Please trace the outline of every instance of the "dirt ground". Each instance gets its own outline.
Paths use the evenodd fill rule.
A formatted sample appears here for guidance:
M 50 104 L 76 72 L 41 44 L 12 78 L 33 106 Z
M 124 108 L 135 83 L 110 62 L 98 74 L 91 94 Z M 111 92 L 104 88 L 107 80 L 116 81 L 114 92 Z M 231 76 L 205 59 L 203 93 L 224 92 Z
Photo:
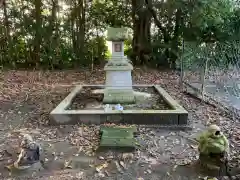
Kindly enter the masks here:
M 175 180 L 188 179 L 199 179 L 201 175 L 192 164 L 198 158 L 196 148 L 196 144 L 193 139 L 208 123 L 215 123 L 221 126 L 226 135 L 228 136 L 231 142 L 231 156 L 233 164 L 239 164 L 240 160 L 239 152 L 240 150 L 240 129 L 239 122 L 211 105 L 206 104 L 185 94 L 180 91 L 178 75 L 173 72 L 161 72 L 151 69 L 143 69 L 135 68 L 133 75 L 133 80 L 135 84 L 161 84 L 163 88 L 179 102 L 189 113 L 189 120 L 193 127 L 192 131 L 173 131 L 154 128 L 149 128 L 139 127 L 140 134 L 138 138 L 141 148 L 131 153 L 124 153 L 118 150 L 111 150 L 103 152 L 95 152 L 98 142 L 98 126 L 87 127 L 83 125 L 52 127 L 48 125 L 50 111 L 65 97 L 76 84 L 104 84 L 105 71 L 101 70 L 96 70 L 92 72 L 86 70 L 72 71 L 47 72 L 37 71 L 6 71 L 0 72 L 0 172 L 0 179 L 39 179 L 43 180 L 92 179 L 119 179 L 129 180 L 133 179 L 144 180 L 150 179 L 154 180 L 169 179 Z M 45 170 L 37 173 L 10 174 L 4 167 L 17 157 L 19 138 L 20 132 L 30 134 L 39 142 L 43 145 L 45 153 Z

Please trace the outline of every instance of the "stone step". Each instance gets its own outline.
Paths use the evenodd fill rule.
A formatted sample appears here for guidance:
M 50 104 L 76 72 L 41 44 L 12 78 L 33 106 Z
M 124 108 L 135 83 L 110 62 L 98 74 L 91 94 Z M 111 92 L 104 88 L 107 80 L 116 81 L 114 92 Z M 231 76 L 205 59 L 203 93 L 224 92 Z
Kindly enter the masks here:
M 133 133 L 129 131 L 123 130 L 110 130 L 108 131 L 104 131 L 102 135 L 102 137 L 109 138 L 115 137 L 116 138 L 133 138 Z
M 123 127 L 113 126 L 109 127 L 105 126 L 101 126 L 100 130 L 102 134 L 100 143 L 100 147 L 135 147 L 136 143 L 134 136 L 134 132 L 135 134 L 137 132 L 137 128 L 135 126 L 131 127 Z
M 100 142 L 100 147 L 130 147 L 134 148 L 136 144 L 136 142 L 134 138 L 105 138 L 103 137 Z

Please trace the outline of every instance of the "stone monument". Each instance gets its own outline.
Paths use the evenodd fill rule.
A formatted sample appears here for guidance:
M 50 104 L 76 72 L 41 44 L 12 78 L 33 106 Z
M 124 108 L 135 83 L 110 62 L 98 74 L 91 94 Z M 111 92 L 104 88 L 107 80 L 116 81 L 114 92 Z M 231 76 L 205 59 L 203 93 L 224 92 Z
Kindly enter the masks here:
M 43 169 L 42 164 L 44 158 L 43 156 L 43 152 L 41 147 L 40 144 L 36 143 L 30 135 L 26 134 L 25 134 L 21 143 L 20 148 L 21 146 L 21 151 L 19 155 L 17 160 L 14 163 L 15 168 L 16 168 L 19 170 L 26 170 L 33 171 L 37 170 L 38 171 L 42 169 Z
M 106 65 L 105 65 L 104 69 L 106 72 L 106 80 L 105 84 L 106 86 L 104 90 L 104 97 L 103 102 L 107 104 L 115 104 L 119 103 L 124 104 L 130 104 L 135 103 L 135 99 L 134 92 L 132 86 L 132 80 L 131 71 L 133 70 L 133 66 L 132 65 L 126 56 L 124 56 L 124 40 L 128 38 L 129 33 L 127 28 L 108 28 L 107 33 L 107 40 L 111 42 L 108 47 L 111 53 L 111 55 L 110 59 Z

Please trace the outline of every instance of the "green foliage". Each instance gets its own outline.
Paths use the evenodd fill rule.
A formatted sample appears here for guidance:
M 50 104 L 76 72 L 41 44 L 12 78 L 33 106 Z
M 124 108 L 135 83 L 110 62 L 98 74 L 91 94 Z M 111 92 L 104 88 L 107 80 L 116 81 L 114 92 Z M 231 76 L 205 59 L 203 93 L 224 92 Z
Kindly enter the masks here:
M 132 51 L 132 40 L 130 39 L 126 39 L 124 42 L 124 54 L 129 57 Z
M 96 18 L 95 19 L 94 21 L 96 25 L 97 24 L 101 25 L 104 27 L 109 27 L 107 26 L 114 27 L 123 27 L 121 26 L 128 27 L 131 23 L 131 19 L 129 18 L 131 15 L 131 6 L 128 5 L 125 0 L 120 0 L 116 1 L 112 0 L 94 0 L 90 9 L 91 11 L 91 15 Z
M 110 60 L 111 54 L 109 50 L 107 50 L 107 53 L 106 51 L 105 56 L 107 61 Z
M 189 22 L 186 26 L 184 32 L 183 32 L 186 39 L 193 41 L 193 40 L 204 41 L 211 41 L 212 39 L 216 39 L 215 35 L 216 36 L 218 36 L 223 30 L 225 22 L 226 24 L 227 17 L 230 13 L 225 11 L 230 11 L 229 4 L 225 3 L 225 4 L 227 8 L 223 7 L 222 3 L 224 2 L 220 1 L 197 1 L 198 3 L 194 5 L 193 11 L 191 13 L 189 18 L 188 19 Z
M 133 8 L 131 4 L 133 0 L 97 0 L 89 1 L 84 5 L 79 1 L 75 0 L 71 1 L 55 0 L 51 1 L 51 5 L 47 0 L 41 0 L 31 1 L 24 0 L 20 1 L 6 1 L 7 3 L 0 12 L 0 66 L 9 67 L 35 68 L 37 65 L 43 68 L 52 69 L 57 69 L 70 68 L 82 66 L 87 66 L 91 64 L 101 64 L 104 60 L 109 59 L 111 53 L 107 50 L 105 37 L 104 33 L 107 27 L 126 27 L 131 28 L 134 32 L 133 24 L 140 16 L 131 18 Z M 193 41 L 192 45 L 187 45 L 184 54 L 189 63 L 195 62 L 201 65 L 204 61 L 204 57 L 208 54 L 213 64 L 223 64 L 223 66 L 233 63 L 238 59 L 238 43 L 234 42 L 240 38 L 240 12 L 239 7 L 234 7 L 232 1 L 228 0 L 220 0 L 216 1 L 204 0 L 185 1 L 183 0 L 162 2 L 153 0 L 153 6 L 160 24 L 165 25 L 161 28 L 152 26 L 151 41 L 147 47 L 139 44 L 141 52 L 146 48 L 149 61 L 155 65 L 157 64 L 168 65 L 177 61 L 182 51 L 182 40 Z M 127 39 L 125 43 L 124 53 L 129 57 L 133 55 L 132 39 Z M 147 13 L 146 8 L 136 7 L 140 15 Z M 204 42 L 208 43 L 207 47 L 198 47 Z M 176 20 L 180 17 L 181 21 Z
M 85 47 L 86 48 L 85 59 L 93 60 L 95 64 L 99 64 L 108 58 L 109 54 L 106 44 L 106 41 L 104 37 L 97 37 L 90 39 L 87 43 Z M 88 61 L 89 65 L 91 62 L 92 61 Z

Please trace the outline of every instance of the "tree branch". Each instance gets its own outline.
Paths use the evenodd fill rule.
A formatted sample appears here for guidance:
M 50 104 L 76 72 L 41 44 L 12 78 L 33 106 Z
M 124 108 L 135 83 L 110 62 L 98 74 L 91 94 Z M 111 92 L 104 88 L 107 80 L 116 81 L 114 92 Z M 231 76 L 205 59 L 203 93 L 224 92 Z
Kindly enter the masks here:
M 166 30 L 162 25 L 160 21 L 158 20 L 157 15 L 157 14 L 153 8 L 152 1 L 153 0 L 145 0 L 145 3 L 148 10 L 151 14 L 154 20 L 154 22 L 158 28 L 162 31 L 164 38 L 165 43 L 167 40 L 168 42 L 168 35 Z

